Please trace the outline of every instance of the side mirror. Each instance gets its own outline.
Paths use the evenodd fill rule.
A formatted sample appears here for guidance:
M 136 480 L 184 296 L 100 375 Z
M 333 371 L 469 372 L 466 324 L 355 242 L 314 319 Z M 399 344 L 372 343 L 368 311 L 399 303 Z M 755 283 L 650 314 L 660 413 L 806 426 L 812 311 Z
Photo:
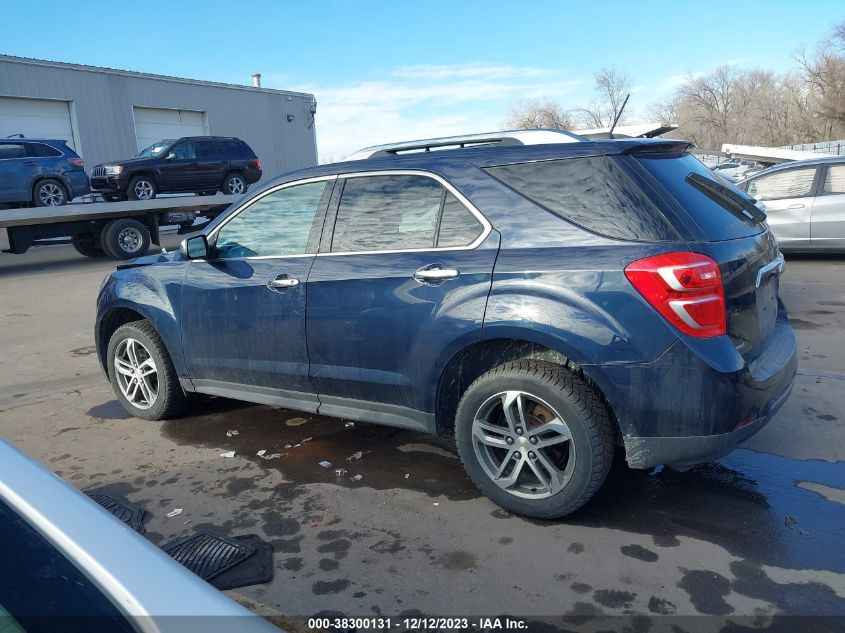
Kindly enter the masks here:
M 175 153 L 171 152 L 165 157 L 165 160 L 172 160 L 176 158 L 176 157 Z
M 206 236 L 201 234 L 187 238 L 181 242 L 180 249 L 183 256 L 188 259 L 203 259 L 208 257 L 209 251 L 209 246 Z

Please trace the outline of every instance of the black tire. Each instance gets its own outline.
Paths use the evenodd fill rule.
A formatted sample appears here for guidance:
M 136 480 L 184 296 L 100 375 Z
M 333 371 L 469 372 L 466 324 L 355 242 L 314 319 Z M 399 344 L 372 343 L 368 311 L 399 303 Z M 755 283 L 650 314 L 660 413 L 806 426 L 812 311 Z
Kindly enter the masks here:
M 177 416 L 184 408 L 188 402 L 188 398 L 182 389 L 172 362 L 163 342 L 151 324 L 144 319 L 120 326 L 111 337 L 107 350 L 107 365 L 109 378 L 118 400 L 131 415 L 148 420 L 162 420 Z M 151 405 L 145 408 L 128 399 L 118 383 L 118 373 L 115 366 L 115 356 L 123 342 L 130 339 L 139 343 L 152 359 L 156 370 L 154 383 L 157 393 Z M 144 356 L 138 354 L 139 361 Z
M 48 178 L 38 182 L 33 189 L 33 196 L 32 201 L 35 207 L 56 206 L 62 206 L 68 203 L 68 194 L 63 184 L 57 180 Z
M 198 196 L 211 196 L 216 195 L 217 191 L 216 190 L 214 191 L 202 191 L 196 192 L 197 197 Z
M 222 187 L 223 193 L 227 195 L 239 195 L 245 193 L 248 188 L 248 184 L 244 175 L 239 172 L 230 172 L 224 179 Z
M 75 250 L 80 254 L 84 256 L 93 258 L 104 257 L 108 255 L 101 246 L 98 236 L 92 233 L 84 233 L 75 235 L 71 238 L 72 244 Z
M 464 392 L 456 413 L 455 430 L 459 454 L 468 474 L 480 491 L 501 507 L 511 512 L 535 518 L 550 519 L 562 517 L 575 511 L 590 499 L 604 482 L 613 462 L 614 446 L 614 424 L 599 394 L 583 379 L 560 365 L 538 361 L 518 361 L 506 363 L 482 375 Z M 551 494 L 550 486 L 548 496 L 527 498 L 504 489 L 487 473 L 476 450 L 476 442 L 473 438 L 473 424 L 483 405 L 495 408 L 497 395 L 507 391 L 521 391 L 529 398 L 536 397 L 543 412 L 546 406 L 563 419 L 572 439 L 555 447 L 560 453 L 557 458 L 571 467 L 568 476 L 559 479 L 566 482 L 558 492 Z M 521 434 L 510 437 L 518 441 L 503 448 L 487 449 L 485 445 L 479 449 L 483 455 L 495 454 L 502 455 L 501 464 L 514 458 L 513 466 L 507 466 L 504 472 L 512 474 L 519 463 L 531 474 L 518 476 L 519 481 L 535 478 L 527 456 L 536 454 L 530 451 L 532 445 L 519 446 L 524 441 Z M 535 494 L 537 490 L 530 481 L 522 484 L 521 493 Z M 523 450 L 522 462 L 514 454 Z M 539 459 L 531 459 L 535 466 L 540 463 Z M 544 460 L 552 455 L 543 451 Z M 574 454 L 574 461 L 570 464 L 569 460 Z
M 143 174 L 134 177 L 131 179 L 127 188 L 127 195 L 129 200 L 150 200 L 155 198 L 158 192 L 157 184 L 154 178 L 149 175 Z
M 125 194 L 121 194 L 101 193 L 101 196 L 105 202 L 112 202 L 125 201 L 127 198 Z
M 100 237 L 100 245 L 105 252 L 114 259 L 123 260 L 131 259 L 145 255 L 150 247 L 150 236 L 147 227 L 139 221 L 129 218 L 122 218 L 111 221 L 103 230 Z

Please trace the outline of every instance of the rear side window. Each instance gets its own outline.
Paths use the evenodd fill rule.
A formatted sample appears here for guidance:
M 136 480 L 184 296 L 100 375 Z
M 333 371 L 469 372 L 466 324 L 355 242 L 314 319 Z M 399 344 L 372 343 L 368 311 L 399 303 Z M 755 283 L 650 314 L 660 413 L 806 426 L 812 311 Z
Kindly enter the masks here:
M 650 154 L 636 157 L 639 163 L 662 184 L 704 233 L 708 240 L 718 241 L 755 235 L 764 229 L 760 221 L 764 216 L 758 212 L 750 214 L 731 203 L 731 199 L 741 201 L 746 205 L 754 205 L 748 195 L 717 177 L 697 159 L 688 153 L 681 156 Z
M 28 146 L 30 155 L 36 157 L 54 157 L 63 155 L 60 151 L 52 147 L 42 143 L 30 143 Z
M 5 143 L 0 143 L 0 160 L 5 159 L 24 158 L 26 155 L 25 149 L 23 144 Z
M 598 234 L 618 239 L 652 241 L 675 241 L 680 237 L 656 206 L 609 157 L 586 157 L 490 167 L 486 171 L 518 192 L 562 218 Z
M 845 164 L 830 164 L 828 167 L 823 189 L 823 194 L 845 194 Z
M 346 181 L 338 208 L 331 248 L 332 252 L 353 252 L 387 250 L 427 249 L 437 247 L 457 247 L 468 246 L 480 236 L 484 228 L 471 212 L 450 192 L 437 181 L 426 176 L 410 175 L 352 177 Z
M 811 195 L 817 167 L 809 167 L 784 170 L 765 175 L 749 181 L 747 190 L 749 195 L 760 201 L 806 197 Z
M 217 142 L 222 150 L 225 157 L 230 160 L 247 160 L 255 158 L 255 155 L 245 142 L 236 140 L 222 140 Z

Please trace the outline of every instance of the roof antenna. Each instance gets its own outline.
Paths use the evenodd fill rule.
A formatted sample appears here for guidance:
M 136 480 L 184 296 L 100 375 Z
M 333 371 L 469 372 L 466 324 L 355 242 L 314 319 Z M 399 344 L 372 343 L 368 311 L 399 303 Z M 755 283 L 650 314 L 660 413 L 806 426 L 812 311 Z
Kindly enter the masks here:
M 630 96 L 630 92 L 625 98 L 612 124 L 608 133 L 608 139 L 614 139 L 613 132 L 624 110 Z

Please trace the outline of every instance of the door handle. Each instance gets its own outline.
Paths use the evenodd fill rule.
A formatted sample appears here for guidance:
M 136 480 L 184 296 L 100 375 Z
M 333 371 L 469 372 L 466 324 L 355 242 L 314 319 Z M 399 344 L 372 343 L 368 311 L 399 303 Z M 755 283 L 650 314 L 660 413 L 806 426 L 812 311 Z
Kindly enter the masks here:
M 33 166 L 36 164 L 35 161 L 29 160 L 25 161 L 22 163 L 27 166 Z
M 267 282 L 267 286 L 271 289 L 283 289 L 298 286 L 300 282 L 300 280 L 296 278 L 290 278 L 286 275 L 279 275 L 279 276 Z
M 431 265 L 422 268 L 416 271 L 413 276 L 417 281 L 426 282 L 437 282 L 457 278 L 461 273 L 456 269 L 445 268 L 439 265 Z
M 793 204 L 788 206 L 788 210 L 795 210 L 805 208 L 805 205 L 801 203 L 797 204 Z

